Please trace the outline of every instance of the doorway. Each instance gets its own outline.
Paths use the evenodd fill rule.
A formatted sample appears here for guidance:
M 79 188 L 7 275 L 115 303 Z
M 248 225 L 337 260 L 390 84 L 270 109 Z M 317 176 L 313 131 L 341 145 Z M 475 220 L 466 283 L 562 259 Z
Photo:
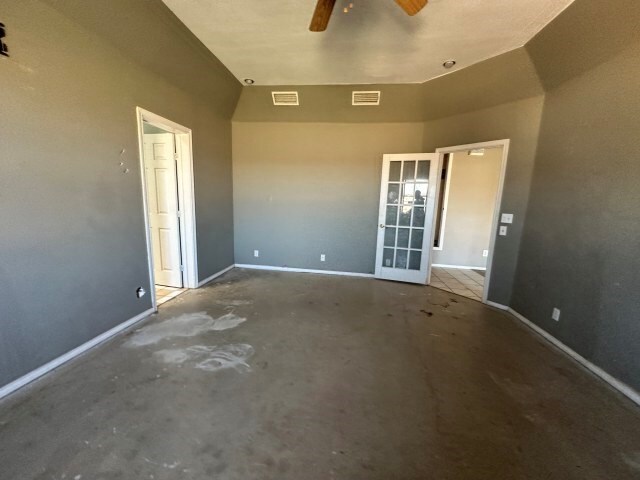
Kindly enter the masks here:
M 193 176 L 192 142 L 191 130 L 176 123 L 145 110 L 137 108 L 142 187 L 150 281 L 152 301 L 154 308 L 178 295 L 188 288 L 197 288 L 197 273 Z
M 437 150 L 442 156 L 439 183 L 438 203 L 436 212 L 430 280 L 430 285 L 476 300 L 487 302 L 493 257 L 508 153 L 509 140 L 497 141 L 443 148 Z

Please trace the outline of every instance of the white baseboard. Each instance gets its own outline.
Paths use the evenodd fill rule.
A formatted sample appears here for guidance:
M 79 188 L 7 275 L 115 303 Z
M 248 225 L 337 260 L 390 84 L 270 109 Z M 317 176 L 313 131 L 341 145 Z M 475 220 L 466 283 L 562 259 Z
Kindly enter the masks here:
M 198 283 L 198 287 L 200 287 L 229 271 L 235 267 L 234 263 L 224 269 L 206 278 L 199 282 Z
M 278 271 L 319 274 L 334 275 L 356 277 L 373 278 L 374 274 L 369 274 L 353 272 L 349 272 L 326 270 L 319 270 L 298 268 L 269 266 L 263 265 L 240 264 L 236 264 L 235 267 L 240 268 L 263 270 Z
M 508 311 L 509 309 L 509 307 L 508 306 L 487 300 L 486 303 L 488 305 L 495 308 L 502 310 Z
M 443 264 L 432 264 L 432 267 L 449 268 L 453 269 L 474 270 L 481 270 L 485 271 L 488 270 L 484 267 L 468 266 L 453 265 Z
M 108 340 L 118 334 L 126 330 L 147 317 L 154 312 L 153 307 L 105 332 L 97 336 L 85 343 L 64 354 L 19 378 L 4 386 L 0 387 L 0 399 L 7 396 L 59 367 L 91 349 Z
M 526 318 L 511 308 L 508 308 L 508 312 L 510 313 L 524 324 L 542 337 L 554 346 L 566 354 L 594 374 L 606 382 L 621 393 L 640 406 L 640 393 L 624 383 L 617 379 L 576 352 L 549 333 Z

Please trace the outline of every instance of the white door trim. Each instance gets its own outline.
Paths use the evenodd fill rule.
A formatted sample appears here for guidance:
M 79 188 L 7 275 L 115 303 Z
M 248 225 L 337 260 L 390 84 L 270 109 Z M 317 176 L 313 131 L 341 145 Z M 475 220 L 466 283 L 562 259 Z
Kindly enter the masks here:
M 444 188 L 445 188 L 445 195 L 443 201 L 439 237 L 440 243 L 438 247 L 433 247 L 433 250 L 439 251 L 443 250 L 445 231 L 450 189 L 450 184 L 452 176 L 453 162 L 454 158 L 451 154 L 448 160 L 447 171 L 447 175 Z M 442 170 L 444 163 L 444 155 L 442 155 L 440 159 L 439 172 Z M 438 191 L 438 197 L 436 197 L 436 214 L 437 216 L 437 211 L 440 192 Z M 434 241 L 435 239 L 435 228 L 434 230 Z
M 487 304 L 488 300 L 488 294 L 491 277 L 495 244 L 501 211 L 504 185 L 510 143 L 509 139 L 498 140 L 471 144 L 437 148 L 435 152 L 441 155 L 440 165 L 444 154 L 475 149 L 497 148 L 502 147 L 503 149 L 500 175 L 498 189 L 496 195 L 489 250 L 483 293 L 482 302 Z M 429 279 L 431 272 L 429 270 Z M 440 194 L 437 191 L 436 195 Z
M 143 125 L 145 121 L 150 124 L 175 134 L 176 146 L 178 153 L 177 165 L 178 193 L 180 212 L 179 222 L 180 226 L 182 264 L 184 268 L 183 275 L 183 283 L 186 288 L 198 288 L 197 253 L 195 207 L 193 164 L 192 131 L 188 128 L 136 106 L 136 111 L 138 130 L 139 156 L 143 198 L 143 208 L 147 249 L 147 256 L 153 308 L 157 310 L 154 282 L 152 244 L 150 235 L 144 160 Z

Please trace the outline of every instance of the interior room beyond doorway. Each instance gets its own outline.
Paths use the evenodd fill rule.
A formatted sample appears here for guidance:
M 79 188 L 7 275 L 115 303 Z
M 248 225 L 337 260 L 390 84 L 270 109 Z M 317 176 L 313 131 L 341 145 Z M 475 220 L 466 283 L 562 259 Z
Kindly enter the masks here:
M 451 292 L 475 300 L 482 301 L 482 297 L 484 288 L 484 271 L 479 270 L 437 267 L 433 267 L 432 269 L 430 286 Z
M 176 297 L 188 289 L 182 288 L 169 287 L 155 284 L 155 288 L 156 300 L 158 306 L 163 304 Z
M 482 300 L 485 286 L 485 275 L 480 273 L 486 271 L 491 253 L 491 242 L 503 162 L 503 146 L 491 148 L 475 148 L 447 153 L 443 156 L 433 250 L 432 286 L 450 291 L 477 300 Z

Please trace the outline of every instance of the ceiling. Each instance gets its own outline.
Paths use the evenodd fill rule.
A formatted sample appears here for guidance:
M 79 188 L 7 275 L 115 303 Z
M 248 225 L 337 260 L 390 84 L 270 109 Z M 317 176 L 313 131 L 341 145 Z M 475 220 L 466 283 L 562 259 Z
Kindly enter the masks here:
M 228 68 L 241 81 L 247 78 L 255 79 L 255 85 L 300 85 L 398 83 L 420 83 L 522 46 L 574 0 L 433 0 L 416 16 L 408 17 L 393 0 L 338 0 L 328 29 L 322 33 L 312 33 L 307 29 L 317 0 L 162 0 L 182 21 Z M 455 59 L 457 63 L 453 69 L 445 70 L 441 65 L 447 59 Z M 355 5 L 348 13 L 343 13 L 342 8 L 350 3 Z

